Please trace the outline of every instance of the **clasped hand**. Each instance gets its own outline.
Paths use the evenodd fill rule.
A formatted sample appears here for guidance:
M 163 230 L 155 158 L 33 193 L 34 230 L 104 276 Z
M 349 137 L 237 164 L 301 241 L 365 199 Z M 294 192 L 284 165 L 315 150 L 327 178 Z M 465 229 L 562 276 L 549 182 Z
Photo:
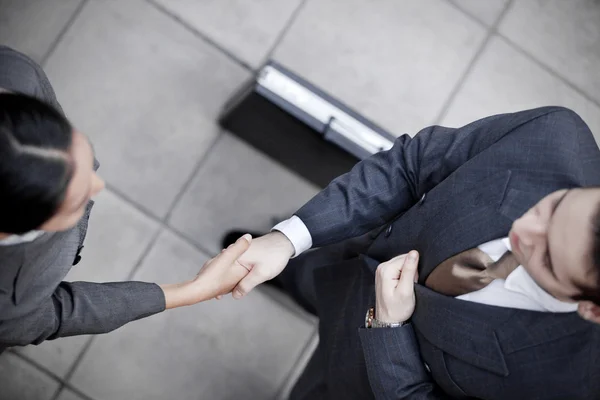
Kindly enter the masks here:
M 418 252 L 413 250 L 407 254 L 400 255 L 378 266 L 375 279 L 376 293 L 376 303 L 375 318 L 380 321 L 390 323 L 398 323 L 405 322 L 412 317 L 415 307 L 414 283 L 418 280 Z
M 245 235 L 215 257 L 204 264 L 200 271 L 193 280 L 179 284 L 161 285 L 165 296 L 166 308 L 172 308 L 194 304 L 222 296 L 233 291 L 233 297 L 237 299 L 241 298 L 250 292 L 254 287 L 278 275 L 285 267 L 295 251 L 293 246 L 286 236 L 279 232 L 273 232 L 253 240 L 250 235 Z
M 167 308 L 189 305 L 216 298 L 232 292 L 234 298 L 239 299 L 246 295 L 258 285 L 279 275 L 295 252 L 293 245 L 286 236 L 279 232 L 275 231 L 261 237 L 253 239 L 250 235 L 245 235 L 214 258 L 206 262 L 196 277 L 191 281 L 180 284 L 161 286 L 165 294 Z M 375 317 L 382 322 L 405 322 L 412 316 L 415 308 L 414 283 L 417 279 L 418 252 L 412 250 L 410 253 L 401 255 L 379 265 L 375 276 L 376 292 L 376 306 Z

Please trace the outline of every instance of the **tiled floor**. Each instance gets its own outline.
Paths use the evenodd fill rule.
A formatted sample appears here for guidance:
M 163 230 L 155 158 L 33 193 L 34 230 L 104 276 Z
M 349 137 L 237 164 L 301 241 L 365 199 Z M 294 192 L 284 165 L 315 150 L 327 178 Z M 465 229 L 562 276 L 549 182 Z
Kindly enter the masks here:
M 411 133 L 433 122 L 456 126 L 486 115 L 551 104 L 569 106 L 581 114 L 600 139 L 600 3 L 596 0 L 254 0 L 0 0 L 0 42 L 18 48 L 43 64 L 70 119 L 94 141 L 109 189 L 98 197 L 92 217 L 83 262 L 74 269 L 67 279 L 102 281 L 130 279 L 171 282 L 190 277 L 217 248 L 219 235 L 234 225 L 266 230 L 274 216 L 287 216 L 317 192 L 316 188 L 218 127 L 215 119 L 226 98 L 268 58 L 274 58 L 396 134 Z M 260 289 L 240 303 L 228 299 L 167 313 L 134 323 L 108 335 L 62 339 L 0 355 L 0 400 L 241 399 L 272 399 L 284 397 L 316 344 L 315 321 L 267 289 Z

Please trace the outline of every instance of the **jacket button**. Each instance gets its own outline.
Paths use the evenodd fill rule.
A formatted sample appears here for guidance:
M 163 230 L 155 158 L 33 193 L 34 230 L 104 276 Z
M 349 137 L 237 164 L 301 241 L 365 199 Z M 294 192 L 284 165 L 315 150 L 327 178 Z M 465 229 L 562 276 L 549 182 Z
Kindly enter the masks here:
M 384 235 L 386 238 L 390 236 L 392 231 L 392 224 L 390 224 L 386 229 Z
M 81 254 L 82 249 L 83 251 L 84 246 L 80 246 L 77 251 L 76 254 L 76 256 L 74 260 L 72 265 L 74 266 L 78 264 L 81 260 L 82 259 Z
M 431 371 L 429 365 L 426 363 L 424 363 L 424 366 L 427 372 L 430 373 Z
M 419 201 L 420 206 L 421 205 L 425 202 L 426 198 L 426 193 L 424 193 Z

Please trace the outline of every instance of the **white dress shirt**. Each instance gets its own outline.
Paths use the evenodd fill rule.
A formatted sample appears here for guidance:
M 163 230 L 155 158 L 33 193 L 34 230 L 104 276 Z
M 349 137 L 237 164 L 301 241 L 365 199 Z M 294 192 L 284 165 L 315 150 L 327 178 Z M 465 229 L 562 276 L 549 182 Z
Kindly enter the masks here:
M 496 279 L 480 290 L 456 297 L 457 299 L 496 306 L 546 312 L 573 312 L 577 310 L 577 303 L 569 303 L 558 300 L 549 294 L 538 285 L 522 266 L 518 266 L 506 279 Z M 312 238 L 306 226 L 298 216 L 293 217 L 276 225 L 273 229 L 282 232 L 291 242 L 295 249 L 294 258 L 312 247 Z M 507 251 L 511 250 L 510 242 L 508 238 L 494 240 L 483 244 L 477 247 L 491 257 L 496 262 Z

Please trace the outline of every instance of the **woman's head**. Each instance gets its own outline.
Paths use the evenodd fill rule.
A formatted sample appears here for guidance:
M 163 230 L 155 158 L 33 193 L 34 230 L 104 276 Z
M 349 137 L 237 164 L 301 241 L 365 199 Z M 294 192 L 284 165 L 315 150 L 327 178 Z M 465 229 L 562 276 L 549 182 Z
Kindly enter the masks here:
M 75 225 L 82 216 L 89 199 L 103 188 L 104 184 L 95 173 L 93 168 L 94 156 L 90 145 L 85 136 L 73 129 L 67 119 L 52 107 L 34 98 L 25 95 L 2 92 L 0 96 L 0 233 L 9 234 L 19 234 L 38 229 L 50 231 L 66 230 Z

